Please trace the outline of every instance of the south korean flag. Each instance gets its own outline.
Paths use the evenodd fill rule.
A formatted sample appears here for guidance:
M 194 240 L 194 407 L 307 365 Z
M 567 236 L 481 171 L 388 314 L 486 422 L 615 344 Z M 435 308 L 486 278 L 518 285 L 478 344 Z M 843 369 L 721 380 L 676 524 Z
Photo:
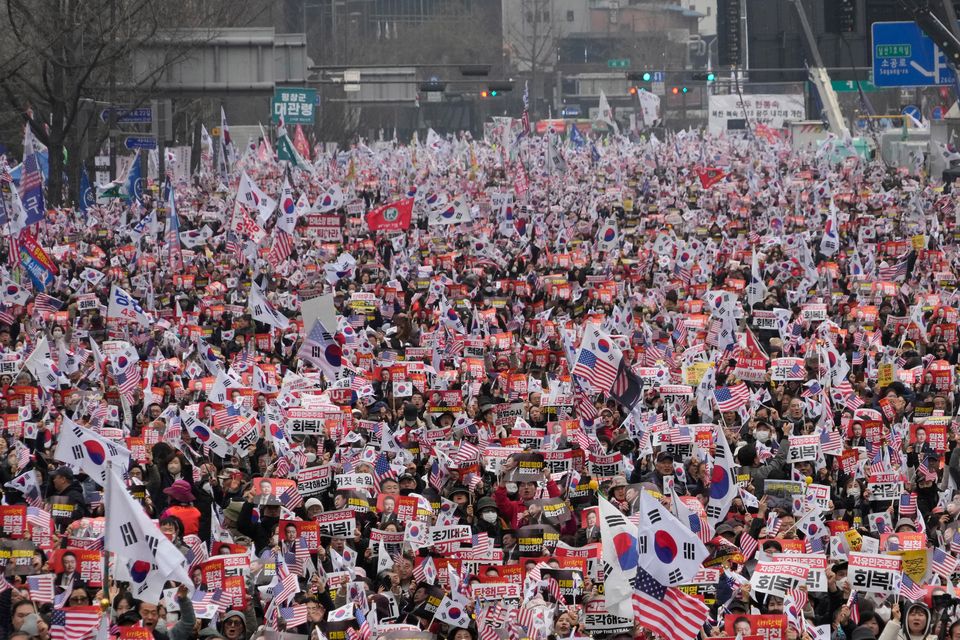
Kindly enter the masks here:
M 644 491 L 641 496 L 640 511 L 640 524 L 638 528 L 639 565 L 664 586 L 674 586 L 690 581 L 699 570 L 708 553 L 707 549 L 694 533 L 665 508 L 648 492 Z

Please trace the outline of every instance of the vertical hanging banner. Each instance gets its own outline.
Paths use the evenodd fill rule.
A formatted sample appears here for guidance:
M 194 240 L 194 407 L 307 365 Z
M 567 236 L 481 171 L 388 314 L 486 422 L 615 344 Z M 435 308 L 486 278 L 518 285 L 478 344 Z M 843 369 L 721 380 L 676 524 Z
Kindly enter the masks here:
M 45 251 L 36 241 L 30 233 L 22 233 L 19 240 L 20 256 L 20 262 L 29 276 L 35 289 L 42 292 L 54 282 L 54 276 L 58 274 L 58 268 Z

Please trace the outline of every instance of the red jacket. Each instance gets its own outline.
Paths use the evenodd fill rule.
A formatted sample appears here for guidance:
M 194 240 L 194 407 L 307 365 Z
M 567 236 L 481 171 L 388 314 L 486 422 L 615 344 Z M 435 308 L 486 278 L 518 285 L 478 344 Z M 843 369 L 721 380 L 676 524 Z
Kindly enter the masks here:
M 498 508 L 501 517 L 510 523 L 511 528 L 517 529 L 519 525 L 518 518 L 518 514 L 525 512 L 527 507 L 522 500 L 511 500 L 508 496 L 507 492 L 504 486 L 500 485 L 495 490 L 493 496 Z M 547 482 L 547 492 L 549 497 L 554 498 L 559 497 L 561 492 L 556 483 L 552 479 Z

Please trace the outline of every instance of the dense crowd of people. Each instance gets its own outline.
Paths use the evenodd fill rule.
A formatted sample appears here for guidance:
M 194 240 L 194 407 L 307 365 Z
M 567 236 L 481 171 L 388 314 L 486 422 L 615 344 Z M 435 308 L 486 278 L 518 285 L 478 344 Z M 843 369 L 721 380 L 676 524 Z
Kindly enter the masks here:
M 666 137 L 518 136 L 501 128 L 483 142 L 466 135 L 358 145 L 290 170 L 253 148 L 222 173 L 207 159 L 192 181 L 155 186 L 146 195 L 48 211 L 44 220 L 12 234 L 0 294 L 1 453 L 0 560 L 6 568 L 0 599 L 0 636 L 14 640 L 73 638 L 265 638 L 510 640 L 632 636 L 687 640 L 700 635 L 748 640 L 916 640 L 960 637 L 954 581 L 960 549 L 960 453 L 956 437 L 958 200 L 930 179 L 852 156 L 834 165 L 830 154 L 799 153 L 774 134 L 718 137 L 682 131 Z M 5 207 L 16 219 L 16 184 L 6 180 Z

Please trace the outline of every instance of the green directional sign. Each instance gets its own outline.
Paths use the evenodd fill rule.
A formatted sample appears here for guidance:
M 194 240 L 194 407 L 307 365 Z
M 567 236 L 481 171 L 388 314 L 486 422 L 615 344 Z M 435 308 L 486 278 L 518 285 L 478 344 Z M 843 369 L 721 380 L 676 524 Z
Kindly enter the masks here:
M 858 92 L 858 85 L 857 81 L 832 81 L 831 83 L 834 91 L 839 93 L 846 92 Z M 862 80 L 864 81 L 859 81 L 859 88 L 865 92 L 874 92 L 879 90 L 871 81 Z
M 609 59 L 607 63 L 609 68 L 629 68 L 631 63 L 630 64 L 630 59 Z
M 279 117 L 283 116 L 285 124 L 314 124 L 315 116 L 315 108 L 317 101 L 317 94 L 316 89 L 298 88 L 286 88 L 276 87 L 272 103 L 272 115 L 274 124 L 279 121 Z

